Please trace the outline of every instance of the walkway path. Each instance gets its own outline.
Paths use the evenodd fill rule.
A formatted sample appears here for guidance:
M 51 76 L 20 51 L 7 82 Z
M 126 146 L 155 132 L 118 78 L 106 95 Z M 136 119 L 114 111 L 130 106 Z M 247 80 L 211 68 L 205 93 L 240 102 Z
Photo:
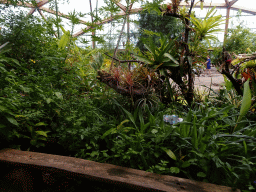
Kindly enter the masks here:
M 212 67 L 211 72 L 211 78 L 206 72 L 202 72 L 204 73 L 199 76 L 201 77 L 196 76 L 195 79 L 195 89 L 204 90 L 208 91 L 210 89 L 206 88 L 211 86 L 211 87 L 214 91 L 218 91 L 220 88 L 224 83 L 224 79 L 223 75 L 219 73 L 215 67 Z M 205 85 L 206 87 L 204 87 Z

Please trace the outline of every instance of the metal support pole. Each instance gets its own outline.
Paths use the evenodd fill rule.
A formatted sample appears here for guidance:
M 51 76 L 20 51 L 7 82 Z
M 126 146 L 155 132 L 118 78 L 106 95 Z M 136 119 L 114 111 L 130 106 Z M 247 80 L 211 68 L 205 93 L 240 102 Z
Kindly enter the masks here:
M 91 19 L 93 25 L 93 18 L 92 11 L 92 7 L 91 0 L 89 0 L 90 4 L 90 5 Z M 94 50 L 96 46 L 95 45 L 95 41 L 92 41 L 92 47 Z M 93 31 L 92 34 L 92 36 L 95 36 L 95 31 Z

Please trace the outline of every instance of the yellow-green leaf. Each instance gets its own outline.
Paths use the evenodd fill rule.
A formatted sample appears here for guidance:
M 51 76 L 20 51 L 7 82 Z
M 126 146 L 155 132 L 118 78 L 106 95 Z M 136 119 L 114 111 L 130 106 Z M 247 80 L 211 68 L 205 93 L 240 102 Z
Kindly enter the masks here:
M 43 122 L 40 122 L 35 125 L 36 126 L 46 126 L 47 124 Z
M 117 126 L 117 129 L 120 129 L 123 125 L 125 123 L 130 121 L 127 119 L 123 121 Z
M 41 136 L 47 137 L 47 133 L 51 131 L 37 131 L 35 132 L 39 135 L 43 135 Z
M 237 122 L 239 122 L 242 118 L 248 111 L 249 110 L 251 105 L 251 101 L 252 97 L 251 96 L 251 92 L 249 84 L 249 78 L 244 84 L 244 89 L 242 101 L 239 117 Z
M 171 158 L 176 161 L 177 159 L 175 155 L 170 149 L 162 148 L 162 150 L 164 150 L 170 158 Z

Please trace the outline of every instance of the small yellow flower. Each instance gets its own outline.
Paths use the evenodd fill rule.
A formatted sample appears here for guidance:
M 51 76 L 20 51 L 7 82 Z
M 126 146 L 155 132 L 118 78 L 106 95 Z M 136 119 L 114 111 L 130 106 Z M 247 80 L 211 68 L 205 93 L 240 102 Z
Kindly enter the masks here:
M 31 62 L 35 63 L 35 61 L 31 59 Z

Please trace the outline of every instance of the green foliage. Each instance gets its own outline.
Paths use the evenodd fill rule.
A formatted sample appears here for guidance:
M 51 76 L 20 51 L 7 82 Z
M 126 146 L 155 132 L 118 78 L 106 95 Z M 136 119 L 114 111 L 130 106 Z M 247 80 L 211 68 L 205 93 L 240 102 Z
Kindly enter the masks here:
M 242 102 L 241 106 L 240 113 L 238 120 L 238 122 L 240 121 L 243 116 L 247 113 L 250 108 L 251 104 L 251 99 L 252 99 L 251 95 L 251 91 L 249 85 L 249 80 L 247 80 L 244 84 L 244 90 Z
M 103 59 L 104 59 L 102 54 L 99 52 L 94 55 L 93 56 L 93 61 L 91 63 L 92 68 L 95 70 L 96 73 L 102 66 L 104 61 Z
M 154 43 L 158 46 L 159 46 L 159 40 L 160 36 L 159 33 L 161 33 L 165 35 L 170 35 L 169 37 L 173 39 L 177 38 L 179 40 L 181 37 L 182 28 L 182 24 L 180 20 L 176 18 L 158 15 L 157 13 L 153 11 L 149 12 L 145 10 L 141 13 L 140 14 L 140 18 L 138 22 L 138 25 L 140 29 L 139 38 L 137 45 L 140 49 L 141 51 L 145 51 L 144 43 L 148 42 L 148 38 L 152 38 Z M 157 9 L 159 10 L 158 6 Z
M 249 109 L 251 99 L 249 82 L 245 82 L 243 99 L 230 90 L 223 90 L 216 96 L 207 95 L 200 103 L 195 103 L 188 108 L 177 102 L 173 102 L 166 105 L 159 103 L 158 98 L 147 99 L 143 98 L 137 101 L 138 107 L 134 109 L 129 100 L 109 89 L 96 80 L 96 71 L 100 69 L 105 60 L 100 50 L 83 49 L 78 47 L 66 38 L 62 45 L 62 49 L 58 49 L 59 40 L 54 38 L 52 31 L 48 30 L 48 24 L 41 24 L 39 19 L 27 18 L 23 15 L 17 16 L 10 14 L 8 18 L 1 14 L 4 25 L 9 27 L 4 29 L 0 38 L 0 46 L 10 41 L 9 45 L 0 47 L 0 147 L 11 147 L 25 150 L 42 151 L 52 147 L 50 141 L 53 137 L 63 149 L 62 154 L 100 162 L 105 162 L 162 174 L 172 175 L 185 178 L 238 188 L 242 190 L 255 190 L 256 166 L 255 152 L 256 148 L 256 132 L 255 113 Z M 177 65 L 178 54 L 173 41 L 162 34 L 159 47 L 152 42 L 146 44 L 148 57 L 140 56 L 150 67 L 157 69 Z M 163 118 L 165 114 L 177 114 L 184 121 L 173 125 L 165 122 Z M 150 110 L 150 104 L 156 103 L 154 110 Z M 128 59 L 131 55 L 124 55 Z M 55 154 L 60 152 L 55 150 Z
M 157 47 L 151 38 L 147 44 L 144 44 L 144 45 L 149 52 L 149 56 L 136 56 L 138 60 L 144 61 L 146 65 L 147 63 L 149 67 L 155 69 L 155 70 L 160 69 L 166 67 L 175 67 L 179 66 L 179 64 L 175 58 L 169 53 L 173 50 L 174 50 L 175 43 L 168 38 L 168 36 L 164 36 L 163 34 L 160 34 L 160 47 Z
M 196 18 L 192 13 L 191 16 L 190 21 L 192 22 L 194 26 L 191 28 L 195 30 L 195 40 L 199 40 L 199 41 L 203 40 L 203 39 L 207 41 L 212 40 L 219 40 L 211 33 L 219 32 L 223 30 L 216 28 L 225 20 L 223 20 L 221 15 L 213 16 L 216 14 L 217 10 L 214 13 L 215 7 L 212 7 L 207 13 L 204 19 Z
M 60 49 L 62 49 L 66 48 L 66 47 L 70 41 L 71 36 L 69 31 L 65 31 L 65 29 L 61 26 L 60 25 L 61 31 L 62 29 L 63 34 L 60 39 L 58 43 L 58 48 Z
M 159 15 L 163 14 L 162 13 L 159 8 L 159 5 L 165 0 L 157 0 L 149 1 L 147 0 L 143 6 L 142 5 L 143 9 L 144 10 L 145 10 L 149 13 L 154 12 L 158 14 Z
M 253 53 L 256 49 L 255 44 L 256 35 L 247 28 L 241 25 L 239 25 L 234 28 L 228 30 L 228 33 L 225 42 L 224 47 L 225 45 L 225 50 L 229 52 L 233 52 L 237 54 L 244 53 L 246 53 L 246 51 L 249 47 Z

